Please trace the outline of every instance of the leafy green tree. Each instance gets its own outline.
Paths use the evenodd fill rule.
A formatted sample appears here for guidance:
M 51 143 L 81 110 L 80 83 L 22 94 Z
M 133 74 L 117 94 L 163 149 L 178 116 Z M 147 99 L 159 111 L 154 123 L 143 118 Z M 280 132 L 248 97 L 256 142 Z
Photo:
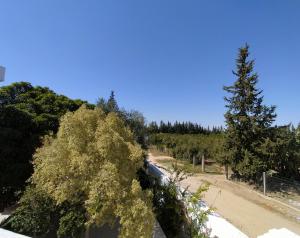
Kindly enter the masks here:
M 17 210 L 0 226 L 6 229 L 12 230 L 22 234 L 31 236 L 35 237 L 43 235 L 48 233 L 51 229 L 53 225 L 55 226 L 52 221 L 53 213 L 55 209 L 55 204 L 54 200 L 50 198 L 47 194 L 33 186 L 27 188 L 19 202 Z
M 104 113 L 108 114 L 109 112 L 107 105 L 107 101 L 102 97 L 101 97 L 97 100 L 96 105 L 97 107 L 101 109 Z
M 174 162 L 171 169 L 168 172 L 170 173 L 168 182 L 162 182 L 153 177 L 149 176 L 146 179 L 142 184 L 149 184 L 153 189 L 153 198 L 154 210 L 158 220 L 167 237 L 179 237 L 206 238 L 210 237 L 210 231 L 207 227 L 206 223 L 208 219 L 208 215 L 212 212 L 210 209 L 204 211 L 199 205 L 199 202 L 208 188 L 208 184 L 203 185 L 193 194 L 187 193 L 187 188 L 183 189 L 180 189 L 180 182 L 185 179 L 187 176 L 184 169 L 179 166 Z
M 177 197 L 178 197 L 176 184 L 171 183 L 162 185 L 156 184 L 154 188 L 154 202 L 155 212 L 158 220 L 162 228 L 168 237 L 179 237 L 180 233 L 185 221 L 184 212 L 184 205 Z
M 145 120 L 143 114 L 138 111 L 134 110 L 128 111 L 124 109 L 120 109 L 116 100 L 115 97 L 114 91 L 111 91 L 111 95 L 107 101 L 103 98 L 99 98 L 97 102 L 97 107 L 99 108 L 106 114 L 113 112 L 117 114 L 118 116 L 122 118 L 125 123 L 125 125 L 129 127 L 133 133 L 134 139 L 141 145 L 143 149 L 147 149 L 147 143 L 146 138 L 147 132 Z
M 57 205 L 53 199 L 48 194 L 34 186 L 28 186 L 19 202 L 18 207 L 8 219 L 4 221 L 1 225 L 4 229 L 12 230 L 25 235 L 36 237 L 47 235 L 47 237 L 63 237 L 78 238 L 83 233 L 86 220 L 86 211 L 84 208 L 83 204 L 79 203 L 70 204 L 69 202 L 65 202 L 62 204 Z
M 274 170 L 278 172 L 282 176 L 288 178 L 300 179 L 299 169 L 300 167 L 300 145 L 297 141 L 297 135 L 295 130 L 290 125 L 286 125 L 288 126 L 275 127 L 270 131 L 271 135 L 266 139 L 262 145 L 261 150 L 264 155 L 268 158 L 269 168 Z
M 58 128 L 59 124 L 59 118 L 63 115 L 68 111 L 74 111 L 78 109 L 83 103 L 87 104 L 86 102 L 79 100 L 74 100 L 70 99 L 65 96 L 57 94 L 48 88 L 46 87 L 39 87 L 41 86 L 33 87 L 30 83 L 24 82 L 18 82 L 10 85 L 6 86 L 0 88 L 0 105 L 4 107 L 9 105 L 26 112 L 31 114 L 33 116 L 33 120 L 36 122 L 40 133 L 45 133 L 51 131 L 56 132 Z M 88 104 L 88 107 L 93 107 L 93 105 Z
M 30 176 L 33 171 L 32 166 L 29 162 L 35 149 L 39 142 L 39 135 L 37 132 L 38 128 L 31 115 L 28 113 L 11 106 L 0 107 L 0 171 L 1 169 L 0 178 L 0 211 L 4 209 L 8 205 L 12 204 L 18 196 L 18 191 L 23 189 L 26 181 Z
M 147 147 L 147 143 L 146 139 L 147 131 L 144 115 L 138 111 L 134 110 L 128 111 L 122 110 L 121 112 L 121 116 L 123 119 L 127 127 L 128 126 L 130 128 L 133 133 L 134 138 L 136 142 L 137 142 L 141 145 L 143 149 L 146 149 Z
M 86 211 L 83 205 L 79 203 L 73 204 L 68 204 L 67 202 L 66 206 L 64 203 L 63 205 L 56 208 L 55 213 L 56 217 L 58 214 L 59 218 L 59 222 L 57 232 L 56 232 L 58 237 L 70 237 L 75 238 L 80 237 L 80 236 L 83 232 L 85 229 L 86 215 Z M 54 222 L 56 221 L 53 218 Z
M 150 122 L 147 127 L 147 129 L 149 133 L 158 133 L 159 132 L 159 128 L 156 122 L 154 121 L 152 122 Z
M 299 123 L 295 131 L 296 142 L 300 145 L 300 125 Z
M 237 78 L 233 85 L 224 87 L 224 90 L 231 95 L 225 98 L 227 110 L 225 116 L 227 129 L 226 132 L 226 148 L 229 152 L 232 171 L 238 176 L 242 176 L 246 179 L 255 179 L 261 172 L 266 170 L 268 166 L 267 158 L 260 153 L 259 149 L 264 140 L 268 137 L 269 130 L 276 116 L 274 106 L 268 107 L 263 104 L 262 90 L 257 89 L 258 75 L 253 72 L 254 60 L 249 60 L 249 47 L 246 43 L 246 46 L 239 49 L 239 54 L 236 63 L 237 69 L 233 73 Z
M 72 100 L 62 95 L 58 95 L 47 87 L 33 87 L 30 83 L 24 82 L 18 82 L 0 88 L 0 163 L 1 174 L 0 175 L 0 210 L 15 201 L 19 192 L 23 190 L 26 181 L 30 176 L 33 170 L 31 162 L 34 151 L 40 144 L 40 137 L 51 132 L 56 133 L 59 123 L 59 118 L 68 111 L 73 111 L 79 108 L 84 102 L 80 100 Z M 93 107 L 91 104 L 87 107 Z
M 208 220 L 208 215 L 212 214 L 212 209 L 210 208 L 206 210 L 200 207 L 199 205 L 199 201 L 201 201 L 205 192 L 209 189 L 209 184 L 207 183 L 203 183 L 197 190 L 194 194 L 191 194 L 188 198 L 187 196 L 187 201 L 189 204 L 188 212 L 191 214 L 189 232 L 190 237 L 193 238 L 209 238 L 211 234 L 211 229 L 208 228 L 206 224 Z
M 111 113 L 106 116 L 100 109 L 90 110 L 83 106 L 74 113 L 69 112 L 62 118 L 59 130 L 56 137 L 46 137 L 43 147 L 39 148 L 35 155 L 32 183 L 51 197 L 58 205 L 67 202 L 72 204 L 82 202 L 87 212 L 87 225 L 95 224 L 100 226 L 106 223 L 113 225 L 119 219 L 121 227 L 119 237 L 151 237 L 154 218 L 152 213 L 151 198 L 151 192 L 142 190 L 136 178 L 136 173 L 143 164 L 143 151 L 136 145 L 131 132 L 124 123 L 115 113 Z

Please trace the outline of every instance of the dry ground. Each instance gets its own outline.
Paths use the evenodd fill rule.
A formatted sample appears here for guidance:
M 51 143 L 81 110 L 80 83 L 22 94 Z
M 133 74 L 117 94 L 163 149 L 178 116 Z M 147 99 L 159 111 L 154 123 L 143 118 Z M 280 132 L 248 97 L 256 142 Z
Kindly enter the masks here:
M 182 186 L 189 186 L 189 190 L 192 192 L 196 191 L 203 181 L 207 181 L 211 184 L 209 189 L 206 193 L 204 199 L 210 207 L 214 207 L 217 212 L 246 234 L 251 238 L 265 233 L 272 228 L 282 228 L 284 227 L 295 233 L 300 235 L 300 221 L 296 218 L 300 216 L 300 212 L 290 208 L 270 198 L 261 195 L 243 183 L 238 183 L 226 180 L 224 175 L 212 173 L 196 173 L 195 175 L 189 176 L 186 180 L 182 181 Z M 163 168 L 168 166 L 173 158 L 166 156 L 157 155 L 155 156 L 149 153 L 149 161 Z

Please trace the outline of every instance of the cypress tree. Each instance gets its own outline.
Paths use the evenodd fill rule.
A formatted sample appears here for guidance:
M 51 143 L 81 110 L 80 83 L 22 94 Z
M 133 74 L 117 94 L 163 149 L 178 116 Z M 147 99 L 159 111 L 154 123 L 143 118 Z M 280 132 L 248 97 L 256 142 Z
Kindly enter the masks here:
M 275 111 L 275 106 L 270 107 L 263 105 L 263 101 L 262 90 L 257 89 L 258 75 L 253 72 L 254 64 L 254 60 L 249 60 L 249 47 L 246 43 L 245 47 L 240 48 L 237 60 L 236 61 L 236 71 L 232 72 L 237 78 L 235 82 L 232 86 L 225 86 L 224 89 L 230 96 L 224 98 L 226 103 L 227 112 L 225 113 L 226 127 L 227 125 L 225 148 L 228 154 L 228 159 L 231 165 L 232 170 L 237 177 L 242 177 L 248 180 L 255 180 L 262 172 L 266 170 L 268 165 L 266 156 L 260 152 L 260 148 L 263 142 L 268 136 L 269 130 L 276 116 Z

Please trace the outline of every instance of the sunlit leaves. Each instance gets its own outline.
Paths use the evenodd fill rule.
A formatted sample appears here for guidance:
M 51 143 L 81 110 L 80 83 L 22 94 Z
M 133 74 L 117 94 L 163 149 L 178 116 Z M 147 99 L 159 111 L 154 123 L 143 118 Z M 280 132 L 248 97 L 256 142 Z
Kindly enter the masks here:
M 65 201 L 74 202 L 83 199 L 88 215 L 88 225 L 94 224 L 101 225 L 108 223 L 112 224 L 118 220 L 121 224 L 120 237 L 150 237 L 153 229 L 153 217 L 151 205 L 151 195 L 141 189 L 139 184 L 135 179 L 137 170 L 142 166 L 143 161 L 142 157 L 143 151 L 134 142 L 132 134 L 129 129 L 125 127 L 123 122 L 115 113 L 111 113 L 106 116 L 100 109 L 90 110 L 83 106 L 74 113 L 69 112 L 62 118 L 59 130 L 56 138 L 46 138 L 44 146 L 36 151 L 34 163 L 35 172 L 32 177 L 33 184 L 48 193 L 59 205 Z

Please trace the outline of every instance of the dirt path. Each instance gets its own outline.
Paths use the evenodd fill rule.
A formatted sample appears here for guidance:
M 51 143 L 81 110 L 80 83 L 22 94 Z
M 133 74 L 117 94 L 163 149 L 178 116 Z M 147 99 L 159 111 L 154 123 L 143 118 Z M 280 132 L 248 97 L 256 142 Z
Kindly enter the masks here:
M 295 233 L 300 235 L 300 223 L 294 218 L 300 215 L 297 211 L 293 211 L 286 207 L 281 205 L 274 201 L 263 197 L 256 192 L 249 189 L 248 187 L 226 180 L 224 175 L 199 174 L 201 175 L 191 176 L 182 182 L 182 186 L 189 186 L 189 190 L 192 192 L 196 191 L 203 181 L 207 181 L 211 183 L 210 188 L 205 195 L 204 199 L 210 207 L 214 207 L 217 212 L 250 237 L 256 237 L 265 233 L 272 228 L 286 228 Z M 170 159 L 170 157 L 162 156 L 154 156 L 149 153 L 149 161 L 162 167 L 164 166 L 158 161 L 165 158 Z

